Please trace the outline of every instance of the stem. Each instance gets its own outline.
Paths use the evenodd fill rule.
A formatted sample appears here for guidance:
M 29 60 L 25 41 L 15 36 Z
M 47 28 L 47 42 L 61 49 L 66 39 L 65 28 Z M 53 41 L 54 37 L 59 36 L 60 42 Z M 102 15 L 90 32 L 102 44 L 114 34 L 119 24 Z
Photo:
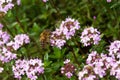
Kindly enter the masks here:
M 73 39 L 75 43 L 79 48 L 80 53 L 83 54 L 84 54 L 84 53 L 81 48 L 79 42 L 76 41 L 74 37 Z
M 18 23 L 20 26 L 20 27 L 23 31 L 25 34 L 25 30 L 22 28 L 24 27 L 17 16 L 16 15 L 16 19 Z M 35 41 L 35 43 L 37 47 L 37 51 L 40 52 L 42 52 L 38 49 L 40 49 L 40 47 L 36 41 L 37 40 L 34 40 L 31 36 L 30 38 L 34 43 Z M 28 51 L 27 48 L 26 50 Z
M 40 52 L 41 52 L 39 44 L 38 44 L 34 38 L 30 37 L 30 38 L 35 44 L 37 48 L 37 51 Z
M 49 1 L 52 7 L 57 11 L 58 15 L 62 18 L 61 14 L 60 16 L 60 11 L 58 9 L 55 5 L 54 1 L 52 0 Z
M 55 8 L 55 9 L 58 13 L 59 11 L 55 5 L 53 0 L 50 0 L 50 3 L 53 8 Z
M 11 32 L 7 25 L 5 20 L 3 20 L 4 24 L 5 25 L 8 32 L 12 37 L 13 39 L 14 35 L 12 32 L 12 30 Z
M 42 75 L 43 80 L 47 80 L 46 79 L 45 75 Z
M 24 27 L 21 22 L 19 18 L 18 17 L 18 13 L 17 15 L 18 10 L 19 9 L 15 8 L 15 13 L 13 14 L 17 16 L 14 17 L 16 18 L 16 22 L 17 22 L 24 33 L 25 33 Z
M 20 27 L 24 33 L 27 33 L 27 32 L 25 32 L 24 27 L 19 19 L 16 12 L 16 14 L 15 18 L 16 18 L 17 23 L 20 25 Z M 29 36 L 32 41 L 35 43 L 36 46 L 37 46 L 37 50 L 38 52 L 42 52 L 40 51 L 40 47 L 39 44 L 36 41 L 35 39 Z M 15 9 L 16 11 L 17 12 L 17 9 Z M 28 50 L 26 49 L 28 53 Z M 25 48 L 26 48 L 26 47 Z
M 23 32 L 25 32 L 24 28 L 23 28 L 24 27 L 17 16 L 16 16 L 16 20 L 18 24 L 20 25 L 20 28 L 22 29 Z M 17 15 L 17 14 L 16 14 Z
M 79 50 L 81 54 L 85 54 L 84 53 L 80 47 L 79 46 Z
M 71 51 L 74 57 L 76 63 L 79 65 L 79 61 L 78 61 L 73 49 L 71 46 L 67 45 L 70 50 L 71 48 Z
M 72 53 L 74 57 L 77 64 L 79 65 L 79 63 L 75 54 L 73 50 L 72 49 Z
M 12 30 L 11 32 L 7 25 L 5 19 L 4 21 L 4 25 L 5 25 L 8 32 L 12 38 L 14 38 L 14 34 L 13 36 Z M 13 51 L 16 53 L 17 53 L 17 51 Z M 20 53 L 22 54 L 21 50 Z M 22 57 L 24 57 L 23 54 Z

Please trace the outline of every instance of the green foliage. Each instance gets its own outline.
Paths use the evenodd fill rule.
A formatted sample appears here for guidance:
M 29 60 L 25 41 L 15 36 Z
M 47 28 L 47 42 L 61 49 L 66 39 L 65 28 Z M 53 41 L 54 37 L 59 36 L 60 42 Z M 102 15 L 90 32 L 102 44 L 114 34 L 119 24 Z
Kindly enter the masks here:
M 30 37 L 31 43 L 19 49 L 17 53 L 18 58 L 22 58 L 20 59 L 27 58 L 40 58 L 44 61 L 45 73 L 40 76 L 39 76 L 38 80 L 69 80 L 69 79 L 60 73 L 60 69 L 63 65 L 63 61 L 67 58 L 69 58 L 74 65 L 75 65 L 78 70 L 77 72 L 82 69 L 85 64 L 86 59 L 90 51 L 95 50 L 99 52 L 107 53 L 108 52 L 104 49 L 111 43 L 109 42 L 116 40 L 120 40 L 120 0 L 112 0 L 112 2 L 108 3 L 104 0 L 50 0 L 46 3 L 42 2 L 42 0 L 21 0 L 22 2 L 20 6 L 16 6 L 11 10 L 0 20 L 4 25 L 4 30 L 7 30 L 11 35 L 13 37 L 18 34 L 23 33 L 27 33 Z M 47 47 L 47 49 L 43 49 L 40 45 L 39 38 L 42 31 L 46 29 L 51 29 L 49 30 L 54 31 L 60 25 L 61 21 L 68 17 L 71 17 L 76 19 L 80 22 L 81 30 L 74 36 L 79 36 L 81 35 L 81 31 L 87 26 L 92 26 L 98 28 L 98 29 L 102 34 L 102 38 L 101 42 L 97 45 L 90 46 L 90 48 L 88 47 L 83 47 L 83 46 L 80 42 L 80 41 L 79 37 L 74 37 L 69 41 L 68 42 L 69 48 L 66 44 L 61 50 L 55 47 Z M 0 79 L 3 80 L 14 80 L 13 72 L 12 71 L 11 67 L 14 63 L 14 61 L 10 62 L 3 65 L 1 63 L 0 66 L 4 67 L 5 70 L 0 75 Z M 107 74 L 107 78 L 100 79 L 103 80 L 115 80 L 114 77 L 110 77 Z M 70 80 L 78 80 L 77 79 L 77 73 L 75 77 L 74 75 Z M 22 80 L 29 80 L 24 76 Z M 96 15 L 96 19 L 92 18 Z M 54 3 L 51 2 L 53 1 Z

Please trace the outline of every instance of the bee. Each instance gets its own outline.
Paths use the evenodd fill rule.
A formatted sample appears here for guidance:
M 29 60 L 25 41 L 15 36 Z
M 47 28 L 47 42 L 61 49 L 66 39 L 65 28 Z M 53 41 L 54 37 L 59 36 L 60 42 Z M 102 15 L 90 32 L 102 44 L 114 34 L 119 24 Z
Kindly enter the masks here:
M 50 39 L 51 31 L 47 29 L 43 31 L 40 35 L 40 43 L 43 49 L 44 48 L 49 44 L 50 44 Z

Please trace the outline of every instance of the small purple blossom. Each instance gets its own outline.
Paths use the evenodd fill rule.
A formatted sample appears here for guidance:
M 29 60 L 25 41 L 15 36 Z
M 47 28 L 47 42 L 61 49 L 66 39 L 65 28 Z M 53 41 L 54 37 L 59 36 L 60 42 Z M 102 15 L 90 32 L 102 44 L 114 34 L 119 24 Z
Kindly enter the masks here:
M 114 62 L 109 61 L 111 65 L 110 70 L 110 75 L 114 76 L 119 80 L 120 80 L 120 59 L 119 61 L 120 57 L 120 41 L 118 40 L 116 40 L 110 44 L 109 48 L 108 52 L 109 50 L 109 56 L 111 56 L 111 58 L 114 58 Z
M 7 32 L 3 32 L 1 29 L 0 32 L 0 45 L 1 47 L 7 43 L 10 39 L 10 36 Z
M 51 46 L 56 46 L 61 49 L 61 47 L 65 45 L 67 39 L 68 40 L 72 38 L 75 34 L 77 29 L 78 30 L 80 28 L 79 24 L 80 24 L 78 21 L 70 18 L 66 18 L 66 19 L 64 22 L 63 20 L 59 28 L 52 32 L 50 39 Z
M 112 42 L 110 46 L 109 47 L 109 55 L 113 57 L 119 58 L 120 60 L 120 41 L 119 40 L 115 40 L 117 41 Z
M 109 3 L 113 0 L 107 0 L 108 4 Z
M 94 62 L 98 61 L 98 58 L 100 58 L 98 53 L 96 51 L 92 51 L 88 56 L 87 60 L 86 61 L 87 64 L 94 64 Z
M 120 60 L 116 61 L 113 65 L 110 66 L 112 66 L 110 70 L 110 75 L 114 76 L 119 80 L 120 80 Z
M 67 59 L 64 61 L 64 65 L 61 69 L 61 73 L 67 77 L 67 78 L 71 78 L 76 70 L 75 66 L 72 64 L 71 64 L 69 59 Z
M 0 22 L 0 29 L 4 28 L 3 27 L 3 26 Z
M 0 67 L 0 73 L 2 73 L 4 69 L 5 68 Z
M 13 3 L 9 3 L 3 8 L 5 13 L 7 13 L 8 10 L 13 8 L 14 6 L 14 4 Z
M 10 40 L 10 35 L 8 33 L 1 30 L 0 31 L 0 53 L 1 51 L 0 56 L 0 61 L 2 61 L 2 63 L 5 63 L 10 61 L 14 59 L 16 59 L 16 54 L 15 54 L 10 50 L 8 48 L 7 44 Z
M 21 4 L 21 0 L 17 0 L 17 5 L 20 5 Z
M 92 27 L 88 27 L 90 28 L 85 28 L 83 32 L 82 33 L 81 38 L 80 36 L 81 40 L 81 42 L 85 45 L 83 46 L 88 46 L 92 44 L 98 44 L 101 39 L 100 36 L 100 32 L 96 29 Z
M 49 0 L 43 0 L 43 2 L 47 2 Z
M 13 0 L 1 0 L 0 3 L 0 12 L 7 13 L 8 11 L 9 10 L 13 8 L 15 4 L 14 5 Z M 20 0 L 18 0 L 16 1 L 19 6 L 20 4 Z
M 83 70 L 78 73 L 78 79 L 81 80 L 97 80 L 98 79 L 93 70 L 93 67 L 89 65 L 85 65 L 83 69 Z
M 26 74 L 29 79 L 31 80 L 35 80 L 39 77 L 36 76 L 40 76 L 39 75 L 44 73 L 44 69 L 43 65 L 44 65 L 40 59 L 36 59 L 24 60 L 26 59 L 20 60 L 20 59 L 16 61 L 14 66 L 12 68 L 14 75 L 14 77 L 19 79 L 19 80 L 23 77 L 22 76 Z
M 96 18 L 96 16 L 93 16 L 94 21 Z
M 69 79 L 70 78 L 74 75 L 70 72 L 65 73 L 65 77 L 66 75 Z
M 111 57 L 106 54 L 100 53 L 102 54 L 98 54 L 96 51 L 92 51 L 88 56 L 87 60 L 86 61 L 87 65 L 84 66 L 83 70 L 78 73 L 79 80 L 96 80 L 97 79 L 98 80 L 98 78 L 103 78 L 106 74 L 109 69 L 111 74 L 111 75 L 115 75 L 116 77 L 115 73 L 116 73 L 114 69 L 116 69 L 117 66 L 115 58 Z
M 0 61 L 2 61 L 2 63 L 8 62 L 12 60 L 18 58 L 15 56 L 17 55 L 13 53 L 4 47 L 0 50 L 1 54 L 0 55 Z
M 11 61 L 12 60 L 17 58 L 17 56 L 14 52 L 22 46 L 22 45 L 27 44 L 30 42 L 29 37 L 25 34 L 20 34 L 16 36 L 15 37 L 13 42 L 10 37 L 10 35 L 6 32 L 1 30 L 3 29 L 0 29 L 0 30 L 0 61 L 2 61 L 2 63 L 6 63 Z
M 15 40 L 10 42 L 6 45 L 8 46 L 12 46 L 14 50 L 15 50 L 19 49 L 22 45 L 30 43 L 30 39 L 29 39 L 28 35 L 24 34 L 18 34 L 20 35 L 16 35 L 14 39 Z
M 70 62 L 69 58 L 68 60 L 67 58 L 64 62 L 64 64 L 66 64 Z
M 79 24 L 80 24 L 77 20 L 69 18 L 65 18 L 67 19 L 64 21 L 63 20 L 60 26 L 60 30 L 63 32 L 63 36 L 64 34 L 67 40 L 70 39 L 71 39 L 71 37 L 75 35 L 76 29 L 77 31 L 80 27 Z
M 50 42 L 51 46 L 55 46 L 61 49 L 62 45 L 63 47 L 66 42 L 65 38 L 62 34 L 62 32 L 58 29 L 55 30 L 57 31 L 53 31 L 50 38 Z
M 106 75 L 106 71 L 109 67 L 108 66 L 108 62 L 106 61 L 107 57 L 108 56 L 101 53 L 101 55 L 99 55 L 96 51 L 92 51 L 89 55 L 87 59 L 87 64 L 92 66 L 93 68 L 94 73 L 97 75 L 99 75 L 100 79 L 101 78 Z M 106 68 L 106 66 L 107 66 L 107 67 Z

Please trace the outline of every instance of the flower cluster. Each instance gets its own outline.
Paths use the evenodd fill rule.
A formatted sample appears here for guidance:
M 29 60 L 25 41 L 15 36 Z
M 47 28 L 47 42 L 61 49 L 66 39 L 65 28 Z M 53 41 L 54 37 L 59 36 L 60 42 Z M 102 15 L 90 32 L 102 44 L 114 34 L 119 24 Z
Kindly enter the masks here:
M 20 60 L 20 59 L 16 61 L 14 66 L 12 68 L 14 75 L 14 77 L 19 79 L 19 80 L 23 77 L 21 76 L 26 74 L 28 78 L 32 80 L 36 80 L 38 77 L 37 76 L 43 73 L 44 73 L 44 69 L 43 65 L 44 65 L 40 59 L 36 59 L 24 60 L 26 59 Z
M 83 70 L 79 72 L 78 77 L 79 75 L 79 80 L 95 80 L 99 78 L 99 77 L 102 78 L 106 75 L 107 71 L 109 70 L 111 76 L 114 76 L 119 80 L 120 78 L 119 74 L 120 76 L 120 42 L 119 40 L 115 40 L 117 41 L 112 42 L 110 46 L 109 47 L 109 52 L 108 56 L 107 54 L 99 54 L 95 51 L 92 51 L 89 55 L 86 61 L 87 65 L 87 69 L 85 65 L 83 69 Z M 91 71 L 93 72 L 90 72 Z
M 71 37 L 75 35 L 76 30 L 77 30 L 81 27 L 79 25 L 80 23 L 76 20 L 70 18 L 66 18 L 66 20 L 64 22 L 63 20 L 60 26 L 60 29 L 67 40 L 70 39 L 71 39 Z
M 7 11 L 13 8 L 14 6 L 13 0 L 0 0 L 0 12 L 7 13 Z M 17 4 L 20 5 L 20 0 L 17 0 Z
M 112 42 L 110 46 L 109 47 L 109 55 L 113 57 L 118 58 L 120 59 L 120 41 L 119 40 L 115 40 L 117 41 Z
M 113 58 L 115 58 L 114 64 L 112 66 L 111 64 L 110 75 L 114 76 L 119 80 L 120 78 L 120 41 L 119 40 L 115 40 L 117 41 L 112 42 L 110 46 L 109 47 L 109 51 L 108 49 L 109 53 L 109 57 L 110 56 Z
M 52 32 L 50 42 L 51 42 L 51 46 L 58 46 L 56 47 L 61 48 L 63 46 L 65 46 L 63 45 L 67 42 L 65 41 L 68 40 L 72 38 L 75 34 L 76 30 L 77 30 L 81 27 L 79 25 L 80 23 L 76 20 L 70 18 L 66 18 L 66 19 L 64 22 L 63 20 L 59 28 Z
M 20 35 L 16 35 L 14 39 L 14 41 L 10 41 L 7 45 L 8 46 L 10 46 L 15 50 L 19 49 L 22 45 L 30 43 L 30 41 L 28 35 L 24 34 L 18 34 Z
M 12 53 L 11 49 L 8 48 L 7 43 L 8 43 L 10 39 L 10 35 L 6 32 L 3 32 L 1 29 L 0 32 L 0 60 L 3 62 L 1 63 L 8 62 L 11 60 L 16 58 L 16 54 Z
M 78 77 L 79 75 L 79 80 L 95 80 L 99 78 L 99 77 L 102 78 L 106 75 L 107 70 L 111 69 L 112 65 L 114 65 L 116 61 L 115 58 L 110 57 L 105 54 L 101 53 L 100 56 L 96 51 L 92 51 L 89 55 L 86 61 L 87 65 L 87 69 L 86 66 L 85 66 L 83 70 L 79 72 Z M 87 76 L 88 77 L 85 76 L 86 74 Z
M 0 31 L 0 47 L 1 47 L 7 43 L 8 43 L 10 39 L 10 35 L 8 33 L 1 30 Z
M 78 73 L 78 79 L 81 80 L 98 80 L 98 79 L 95 74 L 93 70 L 93 67 L 89 65 L 85 65 L 83 69 L 83 70 Z
M 2 61 L 2 63 L 11 61 L 12 59 L 16 59 L 16 54 L 15 54 L 5 47 L 2 47 L 0 50 L 1 54 L 0 52 L 0 61 Z
M 28 44 L 30 42 L 29 37 L 25 34 L 23 34 L 15 36 L 14 41 L 15 42 L 11 41 L 10 36 L 7 32 L 2 31 L 2 29 L 0 29 L 0 61 L 2 61 L 2 63 L 8 62 L 12 60 L 12 59 L 16 59 L 17 57 L 16 53 L 15 55 L 14 52 L 14 51 L 18 49 L 24 44 Z M 0 24 L 1 28 L 3 27 L 2 23 L 1 26 Z
M 100 36 L 100 32 L 96 29 L 92 27 L 88 27 L 90 28 L 85 28 L 83 32 L 82 33 L 81 38 L 80 36 L 81 40 L 81 42 L 85 45 L 83 46 L 88 46 L 92 44 L 98 44 L 101 39 Z
M 50 42 L 51 46 L 56 46 L 61 49 L 62 45 L 63 47 L 66 42 L 66 40 L 65 40 L 63 35 L 61 34 L 62 32 L 58 29 L 55 30 L 57 31 L 53 31 L 50 38 Z
M 106 55 L 106 54 L 101 53 L 100 56 L 96 51 L 92 51 L 94 52 L 91 52 L 91 55 L 90 53 L 86 61 L 87 64 L 92 66 L 94 69 L 93 69 L 95 73 L 96 74 L 101 78 L 106 75 L 106 71 L 111 68 L 111 64 L 112 66 L 115 62 L 115 59 Z
M 71 78 L 72 77 L 74 72 L 75 72 L 76 69 L 74 65 L 70 63 L 70 61 L 71 60 L 67 59 L 64 61 L 64 65 L 61 69 L 61 73 L 68 77 L 69 78 Z
M 115 64 L 111 65 L 110 74 L 110 75 L 114 76 L 119 80 L 120 80 L 120 60 L 115 60 L 117 61 L 113 63 Z

